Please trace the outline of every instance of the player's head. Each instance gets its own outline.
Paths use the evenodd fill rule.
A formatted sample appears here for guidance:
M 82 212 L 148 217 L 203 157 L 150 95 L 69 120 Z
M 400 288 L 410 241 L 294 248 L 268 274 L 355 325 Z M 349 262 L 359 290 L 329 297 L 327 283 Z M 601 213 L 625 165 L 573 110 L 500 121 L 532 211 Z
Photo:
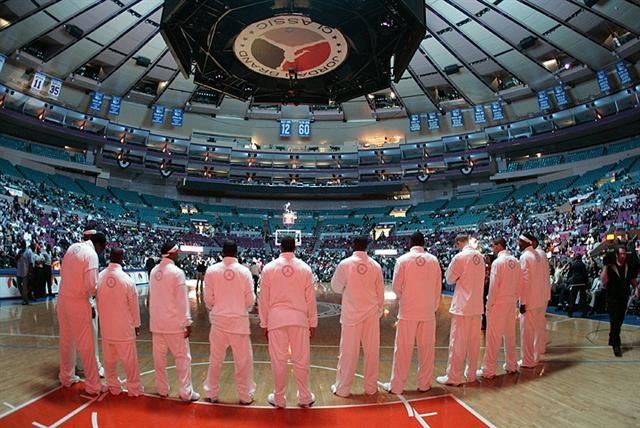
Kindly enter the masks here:
M 224 257 L 237 257 L 237 244 L 235 240 L 225 240 L 223 244 L 222 251 L 223 258 Z
M 124 260 L 124 251 L 123 249 L 119 247 L 114 247 L 116 248 L 111 249 L 110 256 L 110 262 L 122 265 Z
M 496 237 L 491 241 L 491 245 L 493 250 L 493 253 L 496 255 L 500 252 L 506 249 L 506 240 L 502 237 Z
M 458 249 L 461 250 L 469 243 L 469 236 L 465 234 L 458 234 L 455 239 L 455 242 Z
M 178 245 L 173 241 L 167 241 L 162 245 L 161 250 L 161 257 L 165 258 L 169 258 L 174 261 L 178 259 L 180 251 Z
M 293 253 L 295 250 L 296 245 L 295 238 L 291 235 L 287 235 L 281 238 L 280 244 L 281 252 L 284 253 Z
M 521 251 L 528 247 L 533 245 L 535 239 L 531 233 L 525 232 L 519 236 L 518 244 Z
M 89 240 L 91 240 L 94 246 L 95 252 L 99 254 L 101 253 L 105 250 L 106 246 L 106 237 L 104 233 L 100 232 L 95 232 L 94 234 L 90 235 Z
M 418 246 L 424 247 L 425 243 L 425 239 L 423 234 L 419 231 L 415 231 L 411 236 L 410 239 L 410 243 L 411 247 Z
M 365 235 L 359 235 L 354 238 L 353 243 L 353 247 L 354 251 L 366 251 L 367 247 L 369 243 L 369 237 Z

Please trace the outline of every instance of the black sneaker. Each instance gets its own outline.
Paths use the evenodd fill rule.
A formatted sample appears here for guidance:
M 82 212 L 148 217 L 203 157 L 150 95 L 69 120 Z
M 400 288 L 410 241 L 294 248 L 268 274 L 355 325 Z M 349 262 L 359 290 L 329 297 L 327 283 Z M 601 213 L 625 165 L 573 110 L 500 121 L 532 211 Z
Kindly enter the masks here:
M 615 356 L 618 357 L 622 357 L 621 347 L 619 346 L 613 346 L 613 351 Z

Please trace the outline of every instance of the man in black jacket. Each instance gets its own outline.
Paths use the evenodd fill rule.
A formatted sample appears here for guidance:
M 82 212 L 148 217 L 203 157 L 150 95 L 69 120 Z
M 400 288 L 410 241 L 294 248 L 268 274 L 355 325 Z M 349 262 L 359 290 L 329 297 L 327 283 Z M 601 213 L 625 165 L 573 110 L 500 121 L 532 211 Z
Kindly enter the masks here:
M 589 279 L 586 266 L 582 260 L 582 256 L 579 254 L 573 254 L 573 259 L 567 277 L 570 288 L 567 311 L 569 318 L 573 316 L 574 307 L 577 295 L 579 295 L 578 307 L 582 312 L 582 316 L 584 317 L 587 310 L 588 300 L 587 292 Z
M 626 247 L 622 246 L 617 248 L 615 262 L 606 265 L 603 269 L 601 275 L 601 280 L 606 290 L 607 304 L 610 320 L 609 345 L 613 347 L 613 352 L 616 357 L 622 357 L 620 332 L 624 319 L 632 287 L 637 287 L 637 279 L 632 274 L 627 262 L 627 252 Z

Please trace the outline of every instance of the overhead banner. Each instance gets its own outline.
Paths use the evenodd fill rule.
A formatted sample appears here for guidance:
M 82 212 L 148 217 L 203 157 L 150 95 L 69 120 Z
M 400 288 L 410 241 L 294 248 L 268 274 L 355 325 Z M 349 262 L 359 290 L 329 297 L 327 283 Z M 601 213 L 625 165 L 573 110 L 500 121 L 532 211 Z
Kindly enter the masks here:
M 174 127 L 182 127 L 183 123 L 184 111 L 181 109 L 174 108 L 172 111 L 171 120 L 171 126 Z
M 6 58 L 5 56 L 0 54 L 0 72 L 2 71 L 4 64 L 6 60 Z
M 40 72 L 36 72 L 34 75 L 31 85 L 31 91 L 36 92 L 40 92 L 43 90 L 46 80 L 46 76 L 45 74 Z
M 556 99 L 556 102 L 558 106 L 564 106 L 568 104 L 568 100 L 565 89 L 562 85 L 558 85 L 553 88 L 554 95 Z
M 411 114 L 410 117 L 410 132 L 417 132 L 421 131 L 421 125 L 420 114 Z
M 461 110 L 459 109 L 455 109 L 450 112 L 451 127 L 454 128 L 464 127 L 463 119 L 463 115 Z
M 624 85 L 630 84 L 632 81 L 632 79 L 627 66 L 625 62 L 621 60 L 621 62 L 616 63 L 615 67 L 621 84 Z
M 604 93 L 610 92 L 611 88 L 607 73 L 605 70 L 600 70 L 598 71 L 597 72 L 597 81 L 601 92 Z
M 57 99 L 59 96 L 61 92 L 62 84 L 62 80 L 52 78 L 51 81 L 49 88 L 48 93 L 49 98 Z
M 122 97 L 116 96 L 111 96 L 109 107 L 109 114 L 117 116 L 120 114 L 121 107 Z
M 439 129 L 439 121 L 438 112 L 428 112 L 427 115 L 427 126 L 429 130 L 435 130 Z
M 548 95 L 546 91 L 539 91 L 537 94 L 537 99 L 539 107 L 540 110 L 543 111 L 550 110 L 551 107 L 550 102 Z
M 493 120 L 496 121 L 505 119 L 504 118 L 504 116 L 502 106 L 500 101 L 495 101 L 497 102 L 492 102 L 491 107 Z
M 97 111 L 101 111 L 104 99 L 104 94 L 100 92 L 96 91 L 97 92 L 92 92 L 89 107 L 92 110 Z
M 165 111 L 165 107 L 160 105 L 154 105 L 152 109 L 152 123 L 155 124 L 163 124 L 164 120 Z
M 474 113 L 475 123 L 479 124 L 484 123 L 486 123 L 486 117 L 484 108 L 483 104 L 478 106 L 474 106 Z

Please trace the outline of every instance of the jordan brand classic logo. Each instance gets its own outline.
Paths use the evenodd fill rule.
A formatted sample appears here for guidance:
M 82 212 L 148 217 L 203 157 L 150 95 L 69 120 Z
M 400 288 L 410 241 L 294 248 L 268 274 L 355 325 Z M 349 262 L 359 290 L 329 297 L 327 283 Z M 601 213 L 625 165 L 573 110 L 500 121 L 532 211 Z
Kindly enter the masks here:
M 111 277 L 109 277 L 106 282 L 106 283 L 109 288 L 113 288 L 116 284 L 116 282 L 115 278 Z
M 229 269 L 225 269 L 223 275 L 225 279 L 225 280 L 230 281 L 234 279 L 235 278 L 235 274 L 233 270 Z
M 276 78 L 288 79 L 295 75 L 297 79 L 304 79 L 319 76 L 334 70 L 346 60 L 348 49 L 346 40 L 339 30 L 315 22 L 307 17 L 296 15 L 281 15 L 253 23 L 244 28 L 236 37 L 234 44 L 234 52 L 239 61 L 254 72 Z
M 282 269 L 282 274 L 286 277 L 290 277 L 293 275 L 294 271 L 294 269 L 290 266 L 284 266 Z
M 509 260 L 508 265 L 511 270 L 515 269 L 516 265 L 516 261 L 512 260 Z
M 162 272 L 160 271 L 159 271 L 154 274 L 154 278 L 158 281 L 162 280 L 163 276 Z
M 367 274 L 366 273 L 368 269 L 366 265 L 362 263 L 361 263 L 357 265 L 357 272 L 361 275 Z
M 473 262 L 475 265 L 479 265 L 481 262 L 481 257 L 478 255 L 474 255 L 473 258 Z
M 421 267 L 425 265 L 426 261 L 425 260 L 422 256 L 418 256 L 416 259 L 416 262 L 417 266 Z

